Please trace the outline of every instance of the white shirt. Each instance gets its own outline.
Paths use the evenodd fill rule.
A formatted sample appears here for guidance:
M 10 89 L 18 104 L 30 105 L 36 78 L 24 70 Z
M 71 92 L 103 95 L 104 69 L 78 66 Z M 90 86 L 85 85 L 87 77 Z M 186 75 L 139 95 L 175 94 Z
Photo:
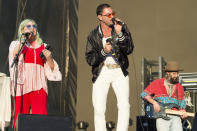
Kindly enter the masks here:
M 117 64 L 112 56 L 107 56 L 104 62 L 104 64 Z M 103 38 L 102 40 L 103 46 L 104 48 L 106 44 L 106 40 L 112 37 L 106 37 L 108 38 Z

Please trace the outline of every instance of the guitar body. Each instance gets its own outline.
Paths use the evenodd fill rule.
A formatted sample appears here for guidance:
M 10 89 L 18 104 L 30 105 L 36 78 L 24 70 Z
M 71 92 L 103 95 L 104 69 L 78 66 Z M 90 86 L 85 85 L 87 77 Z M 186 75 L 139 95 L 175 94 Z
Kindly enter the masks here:
M 165 111 L 166 109 L 170 109 L 175 108 L 179 109 L 179 106 L 178 105 L 173 103 L 165 104 L 159 103 L 160 107 L 160 112 L 154 112 L 154 108 L 152 104 L 148 103 L 147 103 L 145 107 L 145 112 L 147 117 L 150 118 L 162 118 L 166 120 L 170 120 L 170 119 L 167 115 Z
M 154 109 L 153 104 L 146 102 L 145 107 L 145 116 L 149 118 L 155 118 L 154 111 Z

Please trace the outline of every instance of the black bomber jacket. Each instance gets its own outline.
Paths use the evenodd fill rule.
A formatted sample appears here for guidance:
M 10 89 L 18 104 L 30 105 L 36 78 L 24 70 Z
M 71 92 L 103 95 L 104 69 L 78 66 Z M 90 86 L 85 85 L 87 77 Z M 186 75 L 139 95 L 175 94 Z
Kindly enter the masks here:
M 93 73 L 92 82 L 94 83 L 99 75 L 100 72 L 104 64 L 104 62 L 106 58 L 106 54 L 104 51 L 104 49 L 102 41 L 103 35 L 99 24 L 93 31 L 91 31 L 87 38 L 87 42 L 85 56 L 87 62 L 91 67 L 92 65 L 92 75 Z M 126 25 L 124 24 L 122 28 L 122 33 L 121 37 L 119 34 L 117 44 L 119 47 L 120 51 L 120 55 L 118 58 L 118 62 L 121 68 L 124 75 L 125 76 L 129 75 L 128 74 L 128 69 L 129 63 L 127 55 L 131 54 L 133 52 L 134 46 L 130 31 L 128 29 Z

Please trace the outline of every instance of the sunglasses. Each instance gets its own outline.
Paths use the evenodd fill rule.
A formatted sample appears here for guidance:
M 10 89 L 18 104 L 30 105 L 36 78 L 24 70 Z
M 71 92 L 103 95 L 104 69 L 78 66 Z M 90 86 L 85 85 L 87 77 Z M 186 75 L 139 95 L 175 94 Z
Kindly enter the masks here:
M 113 18 L 111 17 L 115 16 L 115 12 L 112 13 L 104 15 L 101 16 L 107 16 L 109 18 Z
M 31 27 L 37 29 L 37 25 L 26 25 L 26 28 L 30 29 Z

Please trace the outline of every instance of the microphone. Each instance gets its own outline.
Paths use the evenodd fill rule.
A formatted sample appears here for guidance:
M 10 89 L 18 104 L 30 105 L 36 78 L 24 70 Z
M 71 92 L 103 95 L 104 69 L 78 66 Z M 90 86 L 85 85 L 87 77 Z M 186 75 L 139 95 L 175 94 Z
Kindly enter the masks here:
M 26 32 L 21 34 L 25 36 L 25 37 L 29 37 L 30 34 L 33 34 L 33 32 Z
M 123 25 L 124 23 L 120 21 L 116 20 L 114 17 L 111 19 L 113 24 L 115 24 L 115 22 L 120 25 Z
M 45 48 L 46 49 L 50 51 L 52 51 L 52 48 L 48 43 Z M 42 51 L 39 55 L 43 60 L 47 60 L 46 59 L 44 55 Z

